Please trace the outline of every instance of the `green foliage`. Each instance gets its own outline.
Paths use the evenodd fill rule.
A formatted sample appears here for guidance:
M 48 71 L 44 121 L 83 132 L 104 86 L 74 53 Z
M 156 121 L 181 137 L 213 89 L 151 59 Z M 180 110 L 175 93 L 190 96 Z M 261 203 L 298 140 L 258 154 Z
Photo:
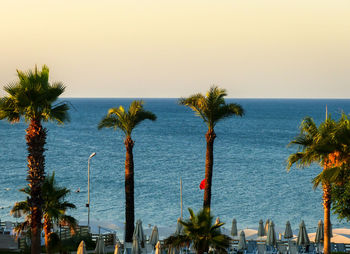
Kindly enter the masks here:
M 342 181 L 337 184 L 332 185 L 332 207 L 333 213 L 338 215 L 338 219 L 341 220 L 346 220 L 348 223 L 350 220 L 350 169 L 345 169 L 347 170 L 341 170 L 341 177 L 340 175 L 338 179 L 342 179 Z
M 300 134 L 293 140 L 289 144 L 289 146 L 297 146 L 297 152 L 290 155 L 288 159 L 288 163 L 287 167 L 288 171 L 294 163 L 299 168 L 309 167 L 312 163 L 319 163 L 321 167 L 323 167 L 325 159 L 328 158 L 328 155 L 336 150 L 336 146 L 332 137 L 331 133 L 334 132 L 336 124 L 335 121 L 329 118 L 322 123 L 318 127 L 312 118 L 306 117 L 302 122 L 300 126 Z
M 120 106 L 119 108 L 113 108 L 109 109 L 108 113 L 101 121 L 98 126 L 98 129 L 105 128 L 112 128 L 115 130 L 119 129 L 119 130 L 123 131 L 126 136 L 131 136 L 133 129 L 143 121 L 147 119 L 154 121 L 156 120 L 156 115 L 149 111 L 144 110 L 143 105 L 143 101 L 133 101 L 129 107 L 128 111 L 125 111 L 124 107 Z
M 92 239 L 91 235 L 75 235 L 71 237 L 72 238 L 62 240 L 60 243 L 59 251 L 61 252 L 76 251 L 81 241 L 84 241 L 86 245 L 86 249 L 88 250 L 92 250 L 96 247 L 95 243 Z
M 42 210 L 43 208 L 44 226 L 47 222 L 50 230 L 50 226 L 54 223 L 58 223 L 63 224 L 70 226 L 71 230 L 74 230 L 78 222 L 71 216 L 65 214 L 68 209 L 76 209 L 75 205 L 65 200 L 70 191 L 64 187 L 58 186 L 55 180 L 55 175 L 53 171 L 53 174 L 46 176 L 42 187 L 43 205 Z M 28 199 L 20 202 L 16 202 L 14 206 L 11 211 L 11 215 L 18 211 L 22 216 L 25 216 L 25 221 L 19 224 L 15 227 L 15 231 L 20 232 L 30 229 L 30 208 L 29 204 Z M 30 187 L 19 190 L 29 196 L 30 194 Z
M 294 164 L 301 168 L 309 166 L 313 163 L 317 163 L 324 168 L 322 172 L 313 179 L 314 188 L 323 183 L 327 183 L 331 185 L 331 200 L 333 213 L 338 215 L 339 220 L 345 219 L 350 222 L 350 145 L 350 122 L 348 116 L 343 113 L 341 117 L 337 122 L 329 117 L 317 127 L 312 118 L 305 118 L 300 127 L 301 133 L 289 144 L 298 146 L 298 151 L 290 155 L 288 159 L 288 170 Z
M 191 96 L 187 98 L 182 98 L 179 100 L 179 104 L 187 106 L 193 110 L 196 114 L 196 115 L 200 116 L 207 125 L 209 129 L 213 129 L 218 122 L 223 119 L 232 116 L 243 116 L 244 112 L 243 108 L 239 104 L 231 103 L 226 105 L 224 98 L 227 94 L 225 89 L 222 89 L 216 86 L 212 86 L 209 90 L 205 96 L 199 93 Z
M 49 82 L 49 70 L 45 64 L 39 72 L 36 66 L 35 69 L 24 72 L 17 70 L 18 81 L 12 84 L 5 86 L 4 89 L 8 95 L 0 99 L 0 119 L 6 119 L 12 123 L 20 121 L 21 116 L 25 117 L 25 121 L 29 121 L 34 119 L 38 121 L 55 121 L 60 124 L 66 121 L 69 121 L 69 117 L 68 112 L 69 108 L 67 104 L 62 102 L 55 104 L 54 103 L 63 92 L 64 92 L 65 88 L 62 83 L 58 82 L 51 84 Z
M 193 210 L 189 208 L 190 219 L 184 221 L 180 220 L 180 222 L 184 227 L 184 235 L 173 235 L 164 240 L 165 244 L 170 247 L 174 247 L 179 248 L 193 243 L 194 249 L 199 253 L 207 252 L 210 245 L 212 247 L 217 251 L 226 253 L 226 249 L 229 247 L 230 239 L 227 235 L 221 234 L 220 227 L 224 225 L 224 223 L 213 223 L 214 219 L 210 212 L 210 209 L 206 208 L 202 209 L 196 214 L 194 214 Z

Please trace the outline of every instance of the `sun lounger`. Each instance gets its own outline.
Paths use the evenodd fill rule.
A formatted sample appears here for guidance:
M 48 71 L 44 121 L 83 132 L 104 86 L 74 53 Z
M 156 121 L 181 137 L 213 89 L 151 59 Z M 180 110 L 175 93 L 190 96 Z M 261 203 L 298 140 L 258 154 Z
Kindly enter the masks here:
M 335 246 L 337 247 L 337 251 L 340 252 L 346 252 L 346 248 L 344 243 L 339 243 Z
M 331 243 L 331 252 L 336 252 L 337 251 L 336 244 L 335 243 Z
M 288 244 L 288 249 L 290 254 L 297 254 L 299 253 L 297 244 L 295 244 L 297 243 L 293 241 L 289 241 Z
M 288 254 L 288 250 L 286 245 L 279 243 L 277 245 L 277 252 L 280 254 Z
M 248 240 L 247 247 L 247 249 L 245 253 L 248 254 L 257 254 L 257 242 L 253 240 Z
M 266 248 L 265 244 L 258 244 L 257 247 L 258 254 L 264 254 L 266 249 Z

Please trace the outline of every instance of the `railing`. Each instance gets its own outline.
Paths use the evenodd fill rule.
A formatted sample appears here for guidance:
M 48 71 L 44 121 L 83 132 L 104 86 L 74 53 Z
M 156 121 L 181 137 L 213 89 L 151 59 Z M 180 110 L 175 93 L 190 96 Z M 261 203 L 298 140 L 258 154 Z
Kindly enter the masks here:
M 114 246 L 118 240 L 115 233 L 111 233 L 109 234 L 92 234 L 92 240 L 96 242 L 99 236 L 100 238 L 100 235 L 103 239 L 106 247 L 107 246 Z

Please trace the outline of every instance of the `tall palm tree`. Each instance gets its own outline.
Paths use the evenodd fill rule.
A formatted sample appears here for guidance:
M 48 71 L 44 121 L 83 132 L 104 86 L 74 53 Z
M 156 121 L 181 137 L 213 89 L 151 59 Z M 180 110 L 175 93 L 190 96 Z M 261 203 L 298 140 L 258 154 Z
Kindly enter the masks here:
M 323 193 L 324 221 L 324 253 L 326 254 L 330 253 L 330 217 L 332 180 L 330 180 L 334 172 L 334 169 L 338 168 L 342 163 L 342 159 L 341 152 L 343 148 L 340 142 L 339 136 L 336 131 L 340 123 L 333 120 L 329 117 L 317 127 L 313 119 L 307 116 L 300 125 L 301 132 L 295 139 L 291 141 L 289 145 L 294 145 L 298 147 L 297 152 L 289 155 L 287 168 L 289 171 L 293 164 L 300 168 L 307 167 L 314 163 L 319 164 L 324 170 L 313 180 L 315 188 L 320 184 L 322 185 Z
M 184 246 L 189 246 L 192 242 L 194 248 L 198 254 L 203 254 L 204 252 L 208 252 L 210 246 L 216 249 L 219 253 L 226 252 L 226 250 L 229 246 L 230 241 L 230 237 L 225 235 L 221 233 L 220 227 L 224 225 L 224 223 L 214 223 L 214 218 L 211 214 L 209 208 L 204 208 L 194 215 L 193 209 L 189 208 L 190 218 L 184 221 L 180 220 L 179 222 L 184 226 L 184 234 L 175 234 L 171 236 L 164 240 L 165 244 L 172 247 L 180 248 Z
M 133 151 L 134 142 L 131 137 L 132 132 L 136 126 L 146 119 L 154 121 L 156 120 L 156 115 L 149 111 L 144 110 L 143 105 L 143 101 L 133 101 L 127 111 L 121 106 L 118 108 L 113 108 L 109 109 L 108 113 L 101 121 L 98 126 L 98 129 L 105 128 L 112 128 L 115 130 L 120 130 L 125 133 L 125 138 L 124 142 L 126 150 L 125 169 L 125 196 L 126 200 L 125 205 L 125 216 L 126 220 L 125 237 L 125 242 L 132 242 L 132 238 L 134 229 L 134 172 Z
M 56 223 L 62 225 L 68 225 L 73 233 L 77 225 L 76 219 L 71 216 L 65 214 L 68 209 L 74 209 L 77 207 L 75 205 L 65 200 L 67 196 L 71 191 L 64 187 L 60 187 L 56 184 L 55 177 L 54 173 L 50 176 L 49 174 L 45 179 L 42 187 L 43 207 L 43 226 L 45 234 L 45 243 L 47 254 L 51 252 L 49 243 L 49 239 L 52 232 L 53 226 Z M 30 224 L 30 220 L 31 216 L 30 211 L 30 207 L 29 203 L 27 198 L 27 200 L 15 203 L 15 204 L 11 211 L 12 214 L 18 212 L 25 217 L 25 221 L 16 226 L 15 230 L 19 233 L 25 229 L 27 229 Z M 29 196 L 30 194 L 30 187 L 19 190 Z
M 26 132 L 28 171 L 27 181 L 30 188 L 30 198 L 29 200 L 31 213 L 32 253 L 40 253 L 40 240 L 42 213 L 43 198 L 41 194 L 42 185 L 45 177 L 45 172 L 44 168 L 45 164 L 44 147 L 46 140 L 47 129 L 42 126 L 42 122 L 53 121 L 62 124 L 69 119 L 68 112 L 69 107 L 65 102 L 55 103 L 59 96 L 64 92 L 65 88 L 61 83 L 57 82 L 49 84 L 49 70 L 45 64 L 40 72 L 35 66 L 35 69 L 24 72 L 17 70 L 18 81 L 3 87 L 7 95 L 0 99 L 0 119 L 6 119 L 12 123 L 19 122 L 22 116 L 29 125 Z
M 342 219 L 346 218 L 348 220 L 350 219 L 348 205 L 350 197 L 348 193 L 348 185 L 350 174 L 350 121 L 347 115 L 343 113 L 340 119 L 336 123 L 336 125 L 332 134 L 332 138 L 333 142 L 337 147 L 334 153 L 330 154 L 326 162 L 327 170 L 323 170 L 313 181 L 315 188 L 323 182 L 328 182 L 332 184 L 332 191 L 331 189 L 332 197 L 332 209 L 335 214 L 338 214 L 338 218 Z
M 205 136 L 207 144 L 206 152 L 205 173 L 205 183 L 204 198 L 203 207 L 210 208 L 211 202 L 211 189 L 212 185 L 213 163 L 213 154 L 214 140 L 216 137 L 214 130 L 215 125 L 220 121 L 225 118 L 233 116 L 243 116 L 244 112 L 243 108 L 238 104 L 234 103 L 226 104 L 224 98 L 227 94 L 225 89 L 222 89 L 216 86 L 212 86 L 209 90 L 205 96 L 199 93 L 191 96 L 187 98 L 181 98 L 179 101 L 180 104 L 190 107 L 196 114 L 201 117 L 206 124 L 208 128 L 208 130 Z

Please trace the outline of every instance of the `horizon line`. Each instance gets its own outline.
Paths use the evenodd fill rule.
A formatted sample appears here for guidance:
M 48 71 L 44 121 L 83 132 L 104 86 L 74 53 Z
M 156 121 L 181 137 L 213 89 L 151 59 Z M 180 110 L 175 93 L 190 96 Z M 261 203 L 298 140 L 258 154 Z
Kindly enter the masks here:
M 323 100 L 327 99 L 334 100 L 350 100 L 350 98 L 338 97 L 312 97 L 314 98 L 306 97 L 226 97 L 225 99 L 274 99 L 285 99 L 298 100 L 298 99 L 302 100 L 306 99 L 311 100 Z M 63 97 L 62 95 L 61 99 L 179 99 L 184 97 Z

